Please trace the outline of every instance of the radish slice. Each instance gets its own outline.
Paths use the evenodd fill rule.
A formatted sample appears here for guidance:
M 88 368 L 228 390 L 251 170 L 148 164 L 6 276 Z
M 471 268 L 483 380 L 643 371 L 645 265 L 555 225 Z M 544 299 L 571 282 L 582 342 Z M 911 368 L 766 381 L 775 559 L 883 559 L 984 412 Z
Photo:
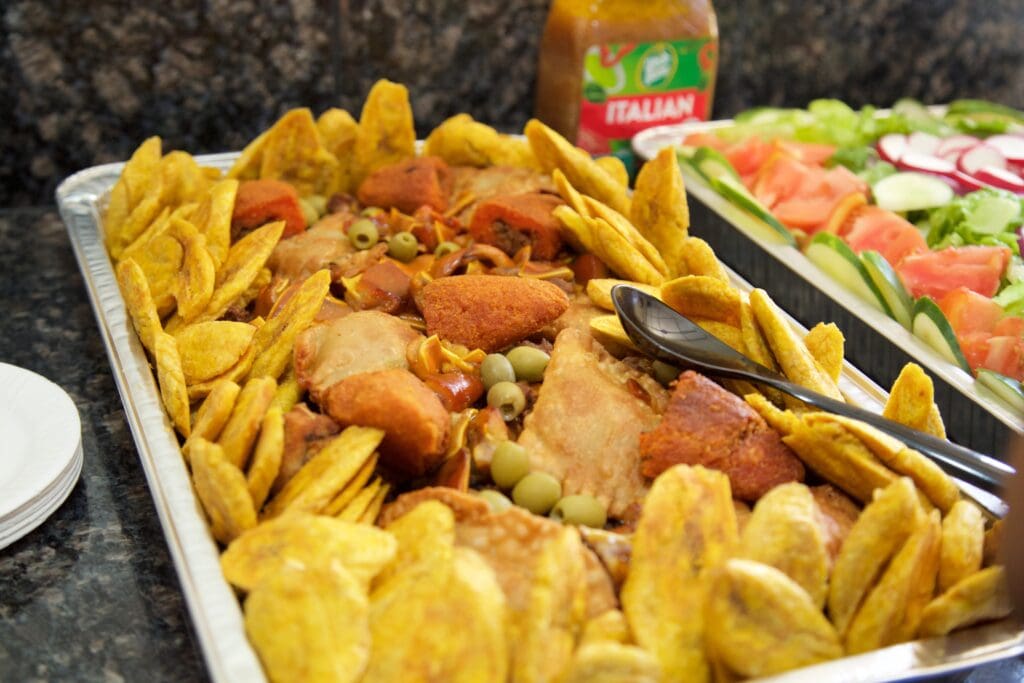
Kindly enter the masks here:
M 952 162 L 935 156 L 908 150 L 902 156 L 896 166 L 906 170 L 948 176 L 954 175 L 957 166 Z
M 907 150 L 907 136 L 897 133 L 892 133 L 883 136 L 877 142 L 876 147 L 880 157 L 884 160 L 895 165 Z
M 1008 161 L 1020 163 L 1024 161 L 1024 136 L 1004 134 L 1006 135 L 995 135 L 985 140 L 986 144 L 998 150 Z
M 998 188 L 1007 190 L 1019 194 L 1024 194 L 1024 179 L 1011 172 L 1001 168 L 993 167 L 984 167 L 979 169 L 973 174 L 975 178 L 984 183 Z
M 956 181 L 962 188 L 962 193 L 966 193 L 976 191 L 985 187 L 985 185 L 972 176 L 958 170 L 952 175 L 952 179 Z
M 924 132 L 916 131 L 907 136 L 907 145 L 908 149 L 920 153 L 934 156 L 940 143 L 940 139 L 934 135 Z
M 984 167 L 991 167 L 1005 169 L 1007 165 L 1007 159 L 1000 151 L 995 148 L 983 143 L 975 146 L 963 152 L 957 161 L 957 167 L 961 172 L 974 176 L 976 171 Z
M 981 139 L 967 135 L 954 135 L 942 140 L 935 151 L 935 155 L 955 163 L 961 153 L 974 146 L 981 143 Z

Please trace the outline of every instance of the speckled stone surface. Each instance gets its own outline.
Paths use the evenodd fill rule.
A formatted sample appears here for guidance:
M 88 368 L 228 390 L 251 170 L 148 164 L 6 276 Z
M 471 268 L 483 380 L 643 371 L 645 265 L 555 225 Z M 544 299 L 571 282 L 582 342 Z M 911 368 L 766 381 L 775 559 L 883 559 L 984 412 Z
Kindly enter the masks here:
M 125 418 L 105 352 L 63 224 L 53 210 L 0 211 L 0 361 L 30 369 L 60 384 L 73 398 L 81 417 L 84 460 L 81 478 L 63 505 L 35 531 L 0 551 L 0 681 L 197 681 L 207 677 L 201 657 L 194 645 L 180 588 Z
M 59 180 L 82 167 L 125 158 L 147 136 L 160 133 L 168 146 L 198 153 L 239 149 L 289 107 L 308 106 L 317 112 L 336 104 L 357 113 L 371 82 L 382 76 L 408 84 L 421 134 L 454 112 L 465 111 L 504 130 L 518 130 L 532 113 L 537 46 L 548 4 L 546 0 L 258 0 L 72 1 L 7 0 L 0 5 L 0 90 L 8 95 L 0 116 L 0 207 L 47 204 Z M 722 53 L 714 114 L 724 118 L 756 104 L 803 105 L 815 97 L 840 97 L 855 105 L 887 105 L 904 95 L 935 103 L 958 97 L 984 97 L 1024 109 L 1024 40 L 1024 4 L 1016 0 L 855 0 L 744 2 L 717 1 Z

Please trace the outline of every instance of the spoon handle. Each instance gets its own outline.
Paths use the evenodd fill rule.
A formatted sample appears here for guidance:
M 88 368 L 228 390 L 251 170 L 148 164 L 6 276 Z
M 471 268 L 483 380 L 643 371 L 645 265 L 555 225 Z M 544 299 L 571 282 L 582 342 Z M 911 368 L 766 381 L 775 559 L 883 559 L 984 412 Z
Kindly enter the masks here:
M 895 437 L 910 447 L 932 458 L 949 474 L 967 481 L 989 492 L 998 492 L 1003 480 L 1015 473 L 1014 468 L 996 459 L 951 442 L 910 428 L 869 411 L 831 398 L 785 380 L 758 374 L 750 378 L 770 385 L 807 403 L 834 413 L 859 420 Z

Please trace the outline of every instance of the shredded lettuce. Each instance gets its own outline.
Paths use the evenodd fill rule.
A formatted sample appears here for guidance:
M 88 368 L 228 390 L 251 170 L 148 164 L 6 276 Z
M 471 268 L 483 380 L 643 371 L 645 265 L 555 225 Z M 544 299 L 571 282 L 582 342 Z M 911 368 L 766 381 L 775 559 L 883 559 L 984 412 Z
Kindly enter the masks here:
M 932 249 L 939 249 L 950 246 L 979 245 L 1007 245 L 1016 255 L 1020 254 L 1016 231 L 1024 222 L 1024 200 L 1009 192 L 992 188 L 985 188 L 956 198 L 947 205 L 935 209 L 929 212 L 927 242 Z M 1017 214 L 1006 217 L 999 213 L 998 221 L 1001 225 L 992 223 L 994 219 L 990 209 L 993 205 L 993 199 L 998 199 L 1001 206 L 1005 202 L 1018 205 Z

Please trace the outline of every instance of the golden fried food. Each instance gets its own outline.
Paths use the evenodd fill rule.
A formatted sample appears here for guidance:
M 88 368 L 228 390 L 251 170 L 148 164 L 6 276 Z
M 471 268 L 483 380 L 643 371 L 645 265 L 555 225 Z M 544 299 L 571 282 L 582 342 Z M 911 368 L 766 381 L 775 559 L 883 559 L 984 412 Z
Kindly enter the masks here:
M 382 586 L 395 575 L 403 573 L 419 563 L 428 566 L 444 566 L 452 561 L 455 537 L 455 516 L 451 508 L 439 500 L 427 499 L 419 502 L 401 515 L 386 521 L 381 519 L 382 526 L 397 540 L 397 552 L 392 562 L 383 570 L 376 583 L 378 587 Z
M 783 410 L 774 405 L 770 400 L 760 393 L 747 393 L 742 398 L 761 416 L 770 427 L 783 436 L 788 436 L 800 422 L 800 417 L 788 410 Z
M 335 516 L 340 520 L 358 523 L 368 511 L 372 503 L 376 498 L 382 489 L 385 494 L 389 488 L 379 477 L 377 479 L 361 488 L 357 493 L 341 511 Z
M 210 521 L 211 533 L 220 543 L 227 544 L 246 531 L 256 526 L 256 512 L 249 494 L 244 474 L 226 458 L 221 447 L 204 439 L 196 439 L 191 446 L 191 461 L 193 482 L 198 497 Z
M 775 674 L 795 668 L 842 657 L 843 649 L 836 631 L 802 588 L 787 575 L 773 567 L 746 559 L 732 559 L 725 562 L 711 586 L 704 617 L 708 625 L 707 634 L 709 650 L 732 670 L 745 676 L 757 677 Z
M 283 453 L 284 441 L 284 422 L 281 408 L 271 405 L 265 413 L 260 426 L 259 436 L 254 446 L 247 474 L 247 485 L 255 507 L 258 511 L 262 507 L 279 472 Z
M 330 273 L 323 269 L 305 280 L 293 296 L 261 326 L 257 330 L 253 339 L 253 344 L 258 351 L 249 374 L 250 378 L 269 377 L 276 380 L 290 362 L 295 341 L 299 334 L 311 324 L 328 293 L 331 281 Z
M 655 481 L 646 499 L 633 541 L 632 559 L 628 576 L 619 595 L 635 641 L 657 659 L 667 680 L 708 681 L 711 672 L 703 642 L 710 631 L 702 613 L 711 573 L 734 552 L 737 541 L 736 521 L 728 480 L 724 474 L 698 466 L 678 465 L 663 472 Z
M 354 158 L 357 181 L 361 181 L 365 176 L 379 168 L 414 157 L 416 135 L 414 127 L 412 110 L 409 102 L 407 89 L 402 85 L 381 78 L 372 86 L 364 102 L 359 121 L 359 127 L 354 147 Z
M 352 159 L 356 140 L 358 135 L 358 124 L 355 120 L 347 111 L 333 107 L 324 111 L 316 120 L 316 126 L 324 147 L 339 161 L 337 190 L 343 192 L 352 192 L 355 188 Z
M 922 613 L 934 590 L 939 561 L 940 531 L 939 513 L 934 509 L 926 521 L 918 526 L 917 530 L 908 537 L 862 602 L 851 622 L 845 636 L 846 651 L 855 654 L 909 640 L 917 630 Z
M 188 385 L 188 396 L 191 401 L 197 401 L 205 398 L 219 381 L 242 382 L 250 370 L 255 356 L 256 348 L 250 344 L 237 363 L 221 374 L 209 380 L 198 382 Z
M 596 305 L 608 311 L 615 311 L 611 295 L 612 288 L 617 285 L 625 285 L 637 289 L 656 298 L 661 299 L 660 288 L 630 281 L 612 278 L 593 278 L 587 282 L 586 289 L 587 296 Z
M 916 363 L 907 363 L 893 384 L 883 410 L 883 416 L 912 428 L 945 439 L 945 428 L 937 406 L 934 402 L 934 388 L 931 378 Z
M 604 170 L 617 182 L 624 187 L 629 187 L 629 172 L 624 163 L 620 158 L 610 155 L 595 157 L 595 163 Z
M 641 471 L 645 477 L 653 478 L 675 464 L 701 465 L 721 471 L 728 476 L 733 495 L 743 500 L 755 501 L 772 488 L 786 482 L 803 480 L 804 467 L 793 453 L 759 415 L 741 399 L 704 376 L 692 371 L 685 371 L 677 379 L 670 401 L 661 422 L 654 430 L 641 434 L 639 438 Z
M 579 641 L 579 646 L 593 643 L 606 642 L 628 644 L 631 638 L 625 616 L 619 609 L 609 609 L 599 615 L 589 618 L 584 625 Z
M 708 243 L 700 238 L 693 236 L 688 236 L 682 244 L 682 256 L 686 266 L 686 271 L 679 274 L 701 275 L 714 277 L 727 283 L 730 281 L 727 272 Z
M 487 514 L 490 510 L 489 505 L 480 497 L 448 487 L 432 486 L 427 486 L 403 494 L 384 507 L 379 519 L 379 525 L 386 527 L 427 501 L 440 502 L 453 512 L 456 520 L 468 519 Z
M 979 507 L 970 501 L 960 500 L 952 506 L 942 521 L 941 556 L 938 573 L 938 592 L 944 592 L 963 579 L 981 569 L 983 556 L 985 529 L 985 519 Z
M 342 518 L 341 513 L 360 495 L 375 472 L 379 457 L 376 453 L 367 459 L 356 473 L 322 510 L 321 514 Z
M 132 154 L 112 190 L 104 220 L 105 243 L 113 258 L 118 259 L 125 248 L 139 236 L 156 216 L 160 208 L 159 198 L 161 183 L 159 166 L 162 155 L 162 142 L 158 136 L 147 138 Z
M 187 382 L 191 384 L 212 379 L 226 372 L 239 361 L 251 344 L 256 328 L 249 323 L 220 320 L 204 322 L 187 326 L 174 335 L 177 342 L 182 361 L 182 368 Z
M 723 322 L 738 328 L 740 324 L 740 314 L 741 298 L 739 290 L 711 276 L 695 275 L 684 275 L 663 283 L 661 287 L 661 299 L 678 312 L 690 318 L 698 317 Z
M 538 279 L 489 275 L 460 275 L 433 280 L 421 290 L 419 302 L 430 335 L 437 334 L 441 339 L 490 352 L 501 350 L 534 334 L 567 310 L 569 303 L 567 295 L 555 285 Z
M 368 602 L 366 592 L 350 574 L 340 567 L 308 567 L 283 565 L 252 588 L 244 604 L 246 633 L 258 654 L 269 679 L 274 683 L 342 683 L 360 681 L 369 659 L 372 642 L 368 619 Z
M 835 563 L 830 580 L 828 603 L 829 616 L 841 636 L 845 636 L 860 604 L 881 572 L 903 544 L 922 524 L 924 518 L 913 484 L 909 478 L 900 478 L 886 488 L 866 506 L 846 537 Z
M 205 239 L 205 245 L 216 267 L 220 267 L 225 260 L 230 246 L 231 230 L 231 219 L 239 184 L 236 179 L 225 179 L 212 186 L 205 197 L 189 217 L 189 221 Z
M 661 667 L 651 654 L 641 648 L 632 645 L 610 642 L 595 642 L 580 646 L 575 652 L 569 672 L 565 679 L 566 683 L 657 683 L 662 680 Z
M 190 435 L 191 419 L 188 392 L 177 343 L 171 335 L 158 330 L 154 336 L 153 354 L 155 362 L 161 397 L 168 414 L 176 430 L 186 438 Z
M 490 166 L 518 166 L 535 168 L 537 163 L 527 141 L 517 137 L 501 134 L 491 127 L 476 121 L 468 114 L 462 113 L 445 120 L 429 134 L 424 143 L 423 154 L 439 156 L 452 166 L 470 166 L 483 168 Z
M 588 334 L 567 328 L 557 336 L 533 410 L 526 417 L 518 443 L 530 453 L 531 468 L 547 472 L 561 481 L 563 494 L 589 493 L 606 505 L 609 515 L 619 519 L 634 518 L 647 490 L 647 483 L 641 472 L 639 441 L 641 433 L 654 428 L 668 401 L 668 392 L 650 377 L 615 359 Z
M 438 396 L 413 374 L 400 368 L 352 375 L 332 385 L 323 396 L 322 404 L 326 412 L 342 425 L 361 425 L 380 428 L 386 435 L 380 446 L 381 464 L 396 475 L 406 477 L 423 475 L 443 459 L 450 427 L 450 419 Z
M 184 321 L 190 321 L 204 310 L 212 296 L 215 279 L 215 262 L 206 247 L 206 240 L 190 222 L 172 216 L 168 228 L 168 234 L 178 241 L 182 251 L 182 263 L 172 287 L 172 293 L 175 299 L 178 314 Z
M 237 399 L 231 416 L 218 437 L 217 442 L 222 448 L 227 459 L 238 468 L 244 469 L 249 461 L 252 449 L 258 435 L 261 423 L 273 397 L 277 384 L 272 378 L 256 378 L 245 383 Z
M 357 192 L 358 199 L 365 205 L 387 209 L 394 208 L 410 215 L 424 205 L 443 213 L 447 208 L 452 185 L 452 176 L 450 168 L 441 158 L 434 156 L 425 156 L 407 159 L 398 163 L 383 166 L 372 172 L 360 183 Z
M 221 556 L 220 562 L 225 578 L 241 591 L 252 591 L 261 581 L 282 571 L 288 567 L 321 568 L 342 567 L 365 590 L 379 573 L 395 559 L 398 544 L 393 535 L 373 526 L 342 521 L 332 517 L 301 513 L 282 516 L 262 523 L 244 532 L 232 541 Z
M 162 328 L 158 314 L 150 293 L 148 284 L 144 273 L 137 263 L 131 259 L 126 259 L 118 263 L 116 270 L 117 279 L 132 323 L 144 348 L 152 354 L 155 348 L 155 338 Z
M 182 451 L 187 463 L 189 459 L 189 452 L 192 441 L 201 438 L 211 442 L 217 439 L 230 417 L 241 388 L 238 384 L 228 380 L 219 380 L 212 385 L 211 390 L 196 412 L 189 435 L 182 447 Z
M 859 516 L 861 511 L 860 507 L 848 496 L 830 483 L 809 487 L 817 505 L 819 515 L 818 520 L 823 532 L 829 557 L 829 567 L 830 571 L 846 538 Z
M 562 247 L 559 222 L 553 215 L 553 210 L 564 203 L 555 195 L 539 192 L 528 192 L 494 197 L 477 204 L 469 229 L 470 233 L 477 242 L 496 246 L 511 257 L 524 247 L 530 246 L 532 259 L 550 262 L 557 257 Z
M 771 566 L 782 571 L 806 591 L 814 605 L 820 609 L 824 606 L 827 594 L 827 583 L 830 560 L 816 502 L 809 488 L 797 482 L 777 486 L 769 491 L 757 502 L 740 538 L 738 556 Z
M 838 382 L 842 373 L 844 354 L 845 338 L 837 326 L 833 323 L 819 323 L 810 329 L 804 339 L 804 343 L 811 355 L 817 361 L 819 365 L 834 382 Z
M 1011 614 L 1012 607 L 1004 566 L 995 565 L 976 572 L 965 578 L 937 597 L 926 606 L 922 614 L 918 633 L 918 637 L 931 637 L 945 635 L 954 630 L 982 621 L 1001 618 Z
M 669 269 L 657 247 L 651 243 L 627 217 L 606 204 L 588 196 L 582 196 L 583 203 L 587 208 L 587 215 L 596 219 L 601 219 L 614 230 L 657 271 L 662 278 L 668 277 Z
M 296 473 L 267 504 L 264 513 L 267 518 L 272 518 L 284 512 L 321 512 L 373 454 L 385 434 L 380 430 L 367 427 L 352 426 L 334 438 Z
M 665 147 L 657 156 L 642 167 L 637 177 L 632 201 L 630 218 L 641 232 L 660 252 L 668 268 L 667 277 L 676 277 L 690 273 L 683 251 L 683 246 L 688 234 L 690 221 L 685 186 L 673 148 Z
M 553 215 L 560 221 L 564 229 L 563 234 L 571 244 L 578 245 L 595 255 L 612 270 L 622 276 L 650 285 L 659 285 L 664 279 L 664 273 L 654 264 L 614 226 L 603 218 L 594 218 L 581 214 L 567 206 L 560 206 L 553 211 Z

